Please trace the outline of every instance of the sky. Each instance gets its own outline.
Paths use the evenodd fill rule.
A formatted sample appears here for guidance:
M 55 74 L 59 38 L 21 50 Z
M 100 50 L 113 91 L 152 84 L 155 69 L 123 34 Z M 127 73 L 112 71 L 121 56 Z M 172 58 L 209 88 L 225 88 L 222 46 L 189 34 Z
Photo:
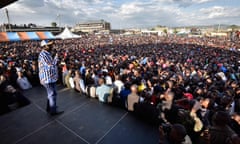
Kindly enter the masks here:
M 10 23 L 17 24 L 25 24 L 32 23 L 44 26 L 50 26 L 52 22 L 56 22 L 59 26 L 73 26 L 80 22 L 85 22 L 91 20 L 98 20 L 103 19 L 111 23 L 111 27 L 114 29 L 129 28 L 140 28 L 153 27 L 157 25 L 161 25 L 170 27 L 181 26 L 207 25 L 218 24 L 233 24 L 240 25 L 240 0 L 18 0 L 18 1 L 0 10 L 0 24 L 7 23 L 5 11 L 7 7 L 10 17 Z

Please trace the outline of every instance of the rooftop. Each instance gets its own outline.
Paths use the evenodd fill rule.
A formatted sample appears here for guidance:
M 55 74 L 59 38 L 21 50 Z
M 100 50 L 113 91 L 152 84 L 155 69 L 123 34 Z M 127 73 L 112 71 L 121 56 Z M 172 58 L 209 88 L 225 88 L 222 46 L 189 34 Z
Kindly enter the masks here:
M 96 23 L 109 23 L 107 21 L 103 20 L 88 20 L 90 21 L 80 22 L 79 23 L 79 24 L 83 24 Z
M 8 5 L 14 2 L 19 1 L 17 0 L 1 0 L 0 7 L 0 9 L 3 8 Z

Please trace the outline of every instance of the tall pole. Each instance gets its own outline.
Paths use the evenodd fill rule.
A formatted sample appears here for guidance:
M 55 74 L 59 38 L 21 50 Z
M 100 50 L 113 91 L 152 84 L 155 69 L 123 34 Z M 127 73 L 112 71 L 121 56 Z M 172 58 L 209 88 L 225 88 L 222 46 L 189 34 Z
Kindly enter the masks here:
M 218 33 L 220 30 L 220 23 L 218 26 Z
M 60 28 L 61 22 L 61 15 L 59 14 L 57 14 L 58 25 Z
M 58 12 L 57 17 L 58 18 L 56 18 L 58 22 L 57 23 L 59 24 L 57 24 L 59 28 L 60 33 L 61 31 L 61 16 Z
M 8 9 L 6 8 L 5 10 L 7 18 L 9 31 L 11 31 L 10 19 Z

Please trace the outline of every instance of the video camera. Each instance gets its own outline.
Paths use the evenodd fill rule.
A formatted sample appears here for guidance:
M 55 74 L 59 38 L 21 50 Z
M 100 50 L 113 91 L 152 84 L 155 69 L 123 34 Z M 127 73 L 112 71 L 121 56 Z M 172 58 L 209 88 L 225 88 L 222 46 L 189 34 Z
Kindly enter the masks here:
M 171 130 L 171 125 L 170 124 L 162 123 L 161 125 L 164 132 L 164 133 L 169 134 Z

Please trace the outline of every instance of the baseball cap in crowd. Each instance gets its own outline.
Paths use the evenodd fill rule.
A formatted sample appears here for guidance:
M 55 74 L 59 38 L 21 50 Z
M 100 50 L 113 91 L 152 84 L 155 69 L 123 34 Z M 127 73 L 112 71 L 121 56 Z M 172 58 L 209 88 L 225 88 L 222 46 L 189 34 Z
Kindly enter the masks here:
M 184 93 L 184 95 L 183 93 L 184 97 L 188 99 L 188 100 L 192 100 L 193 99 L 193 95 L 190 93 Z
M 52 41 L 44 40 L 42 40 L 40 44 L 42 48 L 43 47 L 47 45 L 52 45 L 54 43 Z

